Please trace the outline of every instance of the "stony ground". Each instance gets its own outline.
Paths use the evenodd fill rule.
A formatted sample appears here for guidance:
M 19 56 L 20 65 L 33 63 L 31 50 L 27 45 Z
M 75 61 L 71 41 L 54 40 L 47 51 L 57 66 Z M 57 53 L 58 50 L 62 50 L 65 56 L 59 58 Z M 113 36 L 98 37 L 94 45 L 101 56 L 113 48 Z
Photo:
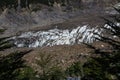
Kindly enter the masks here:
M 36 60 L 41 56 L 40 54 L 42 53 L 46 55 L 48 55 L 48 54 L 53 56 L 52 60 L 54 60 L 54 63 L 59 63 L 60 67 L 61 65 L 63 69 L 65 69 L 69 66 L 74 62 L 77 61 L 81 61 L 83 64 L 86 60 L 86 59 L 90 57 L 91 56 L 96 56 L 92 54 L 94 51 L 94 50 L 90 48 L 86 45 L 82 44 L 80 45 L 76 44 L 74 45 L 62 45 L 49 47 L 35 48 L 12 48 L 5 51 L 1 51 L 0 54 L 7 54 L 17 51 L 23 51 L 32 49 L 34 51 L 32 51 L 24 56 L 24 57 L 22 58 L 26 60 L 26 64 L 29 65 L 35 69 L 39 69 L 37 65 L 35 64 L 37 63 Z M 91 44 L 97 48 L 105 49 L 106 47 L 106 49 L 110 47 L 108 44 L 100 42 L 96 42 L 93 44 Z
M 66 11 L 68 12 L 63 11 L 59 11 L 56 9 L 51 8 L 47 7 L 48 8 L 43 8 L 43 9 L 39 11 L 39 10 L 36 12 L 23 9 L 21 12 L 17 12 L 13 9 L 9 10 L 10 9 L 5 9 L 3 13 L 0 16 L 0 28 L 2 29 L 6 29 L 5 33 L 3 33 L 5 34 L 0 36 L 0 37 L 9 36 L 15 35 L 23 32 L 33 30 L 33 31 L 38 30 L 46 30 L 54 28 L 57 26 L 59 26 L 56 28 L 63 29 L 71 29 L 77 27 L 79 26 L 77 25 L 83 25 L 88 24 L 92 26 L 101 26 L 105 23 L 104 22 L 100 17 L 110 17 L 108 16 L 110 15 L 105 12 L 108 11 L 114 12 L 115 11 L 111 11 L 111 8 L 107 10 L 106 8 L 104 9 L 102 9 L 98 7 L 89 9 L 90 8 L 81 9 L 73 11 Z

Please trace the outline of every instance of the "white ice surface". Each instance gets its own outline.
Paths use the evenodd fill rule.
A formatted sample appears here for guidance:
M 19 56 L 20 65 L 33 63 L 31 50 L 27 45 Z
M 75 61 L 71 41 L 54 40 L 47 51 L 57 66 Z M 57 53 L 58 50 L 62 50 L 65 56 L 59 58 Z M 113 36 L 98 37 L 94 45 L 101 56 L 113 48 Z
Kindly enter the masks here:
M 93 34 L 96 33 L 101 34 L 102 30 L 97 28 L 97 27 L 90 28 L 88 25 L 83 25 L 85 26 L 79 26 L 71 31 L 67 29 L 65 30 L 53 29 L 46 31 L 31 32 L 27 32 L 23 33 L 19 36 L 15 36 L 14 38 L 14 42 L 17 46 L 18 47 L 37 47 L 48 46 L 61 45 L 65 45 L 63 44 L 68 45 L 79 44 L 83 42 L 86 43 L 91 43 L 95 41 L 96 41 L 95 37 L 99 37 L 100 36 Z

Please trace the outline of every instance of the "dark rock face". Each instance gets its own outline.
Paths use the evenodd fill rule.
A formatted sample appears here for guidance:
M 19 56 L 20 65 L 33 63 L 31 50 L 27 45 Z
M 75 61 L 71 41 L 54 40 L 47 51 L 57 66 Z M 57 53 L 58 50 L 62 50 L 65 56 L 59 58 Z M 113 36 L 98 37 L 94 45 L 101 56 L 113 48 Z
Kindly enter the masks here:
M 74 5 L 78 5 L 79 7 L 79 5 L 84 6 L 82 5 L 89 7 L 90 7 L 93 6 L 91 7 L 100 6 L 98 7 L 110 6 L 118 2 L 118 0 L 74 0 L 76 1 L 70 0 L 70 2 L 74 7 Z
M 61 10 L 60 12 L 59 9 L 54 8 L 49 6 L 44 5 L 44 7 L 39 4 L 41 7 L 41 9 L 37 11 L 31 10 L 30 12 L 26 10 L 19 12 L 21 13 L 16 12 L 13 8 L 13 10 L 9 9 L 5 9 L 0 16 L 0 27 L 6 29 L 5 33 L 6 33 L 7 36 L 11 34 L 15 34 L 21 32 L 36 29 L 34 28 L 39 28 L 39 29 L 43 28 L 44 25 L 47 29 L 48 27 L 48 25 L 59 24 L 57 23 L 62 23 L 71 19 L 72 21 L 74 17 L 75 18 L 79 18 L 78 21 L 84 21 L 84 18 L 88 19 L 88 20 L 91 24 L 91 20 L 89 20 L 89 17 L 91 17 L 91 13 L 93 15 L 92 18 L 93 21 L 94 14 L 97 15 L 101 15 L 101 11 L 103 15 L 104 13 L 105 15 L 105 10 L 102 9 L 106 9 L 101 7 L 105 7 L 108 6 L 109 3 L 109 6 L 117 2 L 117 0 L 63 0 L 66 1 L 68 2 L 63 4 L 67 4 L 63 6 L 60 4 L 62 3 L 58 2 L 57 1 L 57 5 L 59 3 L 58 8 L 62 6 Z M 97 20 L 95 20 L 95 23 L 97 23 Z M 83 17 L 85 16 L 87 15 L 87 17 Z M 38 7 L 37 5 L 36 7 Z M 74 24 L 76 24 L 75 22 Z M 81 9 L 82 8 L 84 9 Z
M 81 1 L 85 4 L 83 5 L 91 6 L 96 7 L 94 6 L 102 7 L 111 6 L 117 3 L 119 1 L 115 0 L 83 0 Z

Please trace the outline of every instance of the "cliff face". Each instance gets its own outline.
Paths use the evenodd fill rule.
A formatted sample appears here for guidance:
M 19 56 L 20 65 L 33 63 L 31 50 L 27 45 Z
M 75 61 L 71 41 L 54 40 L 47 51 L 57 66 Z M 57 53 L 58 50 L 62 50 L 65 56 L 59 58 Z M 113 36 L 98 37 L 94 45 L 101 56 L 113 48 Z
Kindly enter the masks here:
M 96 3 L 97 4 L 101 3 L 106 4 L 106 3 L 113 4 L 119 1 L 117 0 L 81 0 L 81 2 L 86 3 Z
M 72 5 L 76 5 L 75 4 L 79 6 L 80 3 L 81 6 L 88 7 L 93 7 L 97 6 L 100 7 L 104 7 L 111 6 L 117 3 L 119 1 L 117 0 L 75 0 L 77 1 L 70 0 L 70 2 Z
M 13 35 L 21 31 L 25 31 L 32 30 L 35 28 L 44 29 L 43 25 L 44 26 L 46 27 L 45 29 L 51 28 L 48 26 L 51 25 L 60 23 L 63 24 L 63 26 L 60 27 L 64 28 L 64 24 L 63 23 L 63 22 L 71 20 L 71 22 L 66 24 L 65 25 L 68 28 L 72 28 L 67 25 L 71 24 L 70 25 L 71 27 L 72 23 L 73 25 L 82 24 L 80 23 L 84 24 L 89 23 L 93 25 L 99 22 L 100 23 L 97 17 L 98 16 L 100 15 L 100 17 L 102 12 L 102 15 L 106 14 L 106 10 L 107 9 L 103 8 L 101 7 L 108 6 L 107 4 L 109 4 L 109 6 L 116 3 L 118 1 L 116 0 L 69 0 L 69 1 L 65 7 L 63 6 L 61 11 L 58 9 L 44 5 L 42 6 L 46 6 L 44 8 L 41 6 L 43 8 L 39 9 L 41 10 L 35 11 L 31 9 L 30 8 L 31 12 L 28 11 L 23 9 L 24 10 L 19 13 L 18 13 L 13 9 L 5 9 L 0 16 L 0 28 L 4 29 L 8 29 L 5 32 L 7 36 L 12 34 Z M 75 18 L 75 21 L 73 22 L 73 18 Z M 80 9 L 76 9 L 77 6 Z M 61 7 L 60 4 L 58 8 Z M 80 8 L 83 7 L 83 9 Z M 104 10 L 102 9 L 106 9 L 105 10 Z M 73 10 L 75 11 L 70 11 Z M 100 21 L 102 22 L 101 19 Z M 38 7 L 37 5 L 36 7 Z M 110 13 L 109 11 L 108 13 Z M 92 20 L 91 18 L 92 16 Z

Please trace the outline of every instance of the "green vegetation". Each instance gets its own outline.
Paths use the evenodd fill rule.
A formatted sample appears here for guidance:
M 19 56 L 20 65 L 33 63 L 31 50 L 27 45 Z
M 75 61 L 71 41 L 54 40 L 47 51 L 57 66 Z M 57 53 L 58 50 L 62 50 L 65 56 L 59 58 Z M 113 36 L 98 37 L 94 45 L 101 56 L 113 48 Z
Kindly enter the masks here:
M 34 76 L 36 76 L 36 73 L 35 72 L 31 67 L 27 66 L 23 68 L 22 68 L 19 73 L 17 77 L 17 80 L 38 80 L 38 78 Z
M 82 76 L 82 66 L 80 62 L 74 62 L 71 66 L 66 69 L 66 74 L 69 76 L 74 76 L 72 77 L 77 76 Z
M 19 4 L 20 1 L 20 6 L 23 7 L 29 7 L 29 4 L 33 4 L 36 3 L 34 4 L 40 3 L 44 4 L 49 5 L 49 3 L 54 3 L 54 0 L 0 0 L 0 8 L 3 9 L 4 7 L 11 8 L 17 8 Z
M 118 25 L 116 24 L 120 22 L 120 14 L 115 16 L 114 17 L 114 21 L 110 21 L 110 20 L 104 18 L 104 20 L 107 22 L 105 23 L 111 27 L 111 29 L 109 28 L 103 28 L 106 30 L 112 33 L 110 34 L 113 35 L 117 37 L 118 38 L 114 39 L 106 37 L 99 35 L 101 39 L 98 39 L 101 41 L 110 44 L 108 45 L 113 47 L 108 49 L 109 50 L 104 50 L 98 49 L 92 46 L 91 49 L 92 47 L 95 51 L 94 55 L 95 54 L 100 56 L 96 57 L 93 57 L 85 63 L 83 67 L 84 67 L 84 72 L 85 72 L 84 76 L 85 74 L 84 79 L 90 80 L 88 79 L 97 80 L 119 80 L 120 78 L 120 74 L 119 76 L 120 72 L 119 70 L 120 68 L 120 40 L 119 42 L 120 38 L 120 25 Z M 119 10 L 118 10 L 115 8 L 119 13 L 120 13 Z
M 38 65 L 39 66 L 41 71 L 39 73 L 38 71 L 39 77 L 39 79 L 42 80 L 63 80 L 64 78 L 64 73 L 62 69 L 56 61 L 54 60 L 55 56 L 50 54 L 44 53 L 40 53 L 40 55 L 38 59 L 36 60 Z
M 27 50 L 29 51 L 17 52 L 19 51 L 7 54 L 6 53 L 2 54 L 0 54 L 0 80 L 30 80 L 34 74 L 33 75 L 32 69 L 31 69 L 25 65 L 25 60 L 22 59 L 23 56 L 28 53 L 32 51 L 31 50 Z M 0 51 L 2 51 L 6 49 L 11 48 L 13 46 L 9 41 L 7 37 L 5 38 L 0 38 Z
M 71 3 L 75 2 L 79 3 L 82 1 L 80 0 L 73 1 L 71 0 L 0 0 L 0 9 L 3 10 L 5 9 L 3 8 L 13 8 L 18 9 L 18 7 L 21 8 L 26 8 L 30 9 L 30 5 L 33 4 L 44 4 L 50 6 L 54 6 L 52 5 L 56 2 L 61 4 L 62 5 L 69 5 L 70 3 L 71 1 Z
M 25 54 L 29 52 L 30 51 L 25 52 L 27 51 L 23 52 L 18 52 L 12 53 L 6 56 L 1 56 L 0 59 L 0 65 L 1 63 L 0 68 L 0 79 L 3 80 L 16 80 L 18 76 L 20 76 L 21 75 L 22 77 L 22 74 L 18 74 L 22 71 L 21 70 L 25 68 L 27 66 L 23 63 L 25 62 L 22 58 Z M 25 77 L 27 77 L 26 75 Z

